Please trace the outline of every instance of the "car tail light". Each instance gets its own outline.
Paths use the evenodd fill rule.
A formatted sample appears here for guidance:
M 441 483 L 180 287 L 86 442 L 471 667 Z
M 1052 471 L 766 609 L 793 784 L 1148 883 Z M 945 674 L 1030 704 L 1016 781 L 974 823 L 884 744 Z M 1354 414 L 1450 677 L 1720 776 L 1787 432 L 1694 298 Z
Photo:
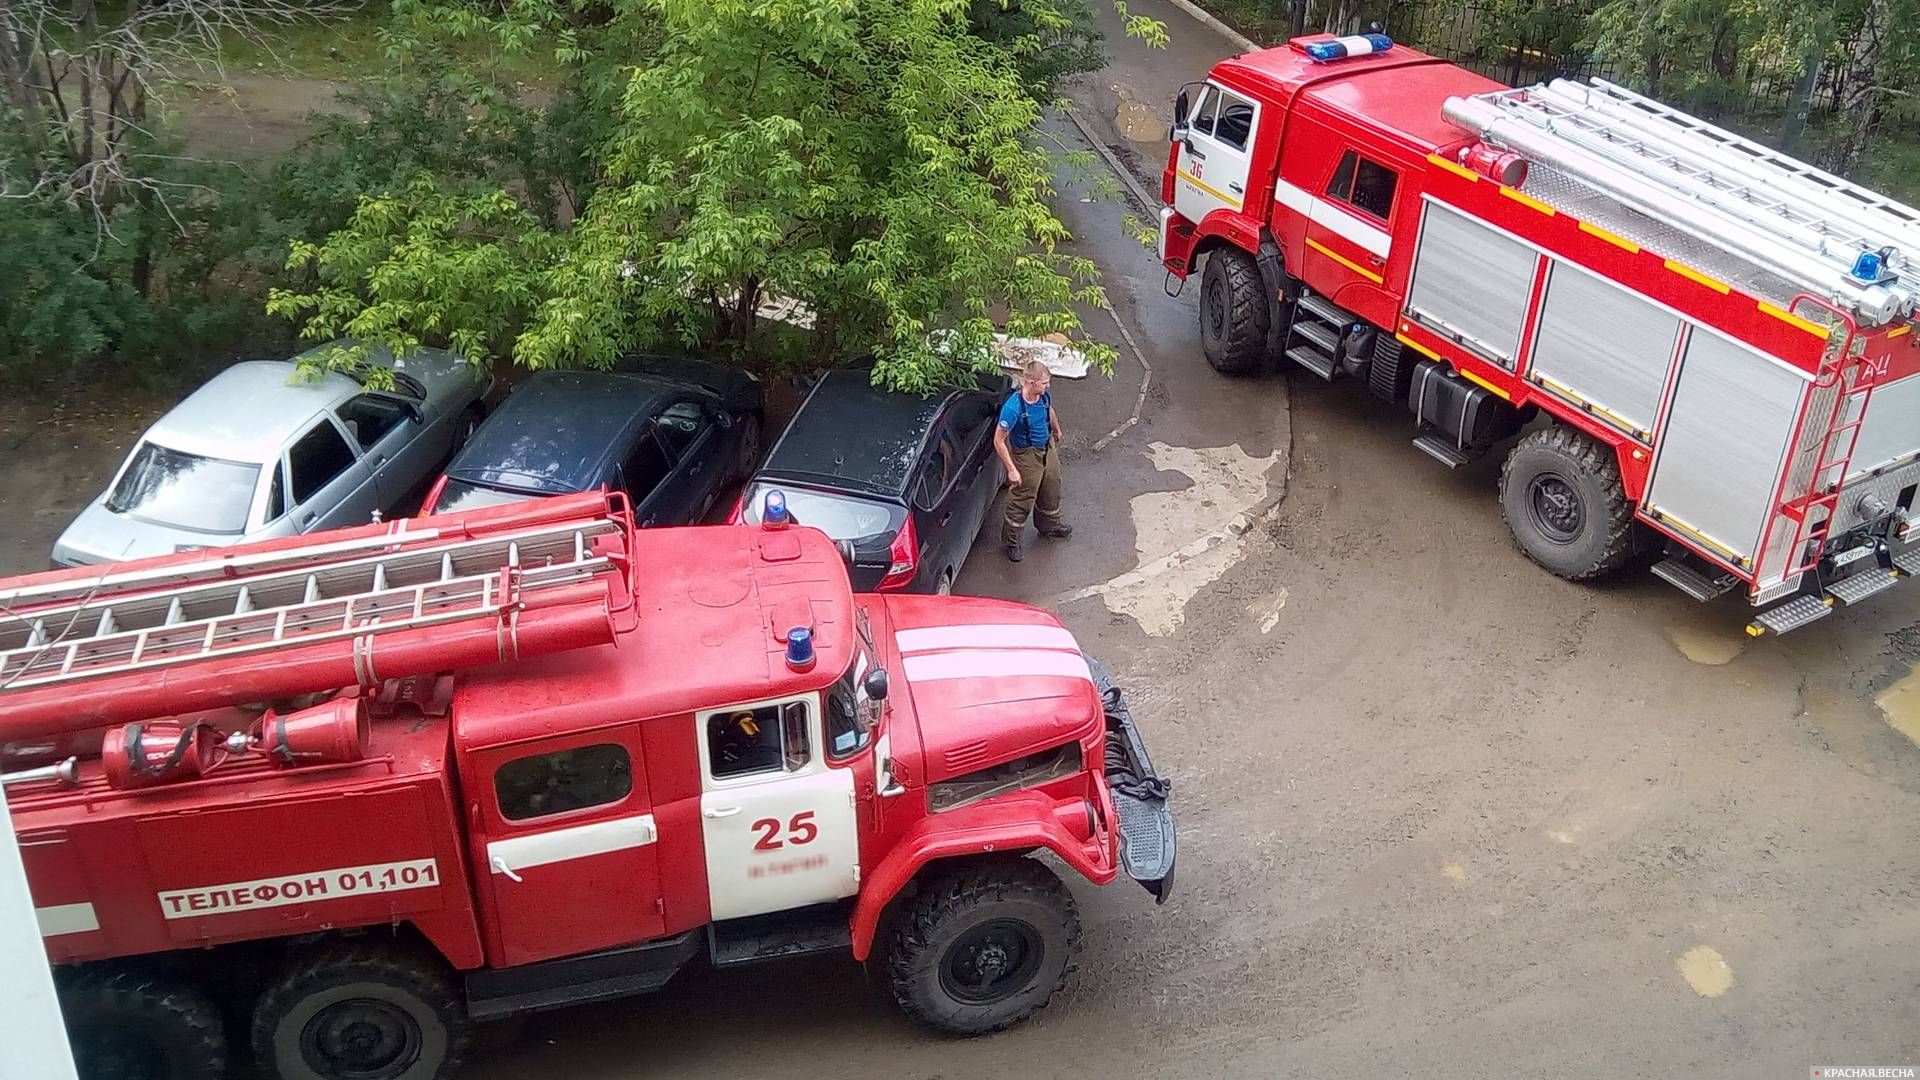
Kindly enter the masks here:
M 443 473 L 434 483 L 424 498 L 419 516 L 431 516 L 436 510 L 436 506 L 448 482 L 448 475 Z
M 889 548 L 889 566 L 886 574 L 877 586 L 879 590 L 901 588 L 909 584 L 915 577 L 918 567 L 917 534 L 912 516 L 910 512 Z
M 747 490 L 743 489 L 728 515 L 726 524 L 737 525 L 746 523 L 744 511 L 747 494 Z

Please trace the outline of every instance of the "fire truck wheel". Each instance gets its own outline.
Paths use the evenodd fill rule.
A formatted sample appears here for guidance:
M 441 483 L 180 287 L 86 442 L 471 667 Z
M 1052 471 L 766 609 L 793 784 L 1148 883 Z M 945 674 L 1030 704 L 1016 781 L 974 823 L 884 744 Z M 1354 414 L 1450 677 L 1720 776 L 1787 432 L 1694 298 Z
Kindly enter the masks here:
M 1529 433 L 1510 452 L 1503 467 L 1500 484 L 1501 510 L 1517 543 L 1530 558 L 1558 576 L 1571 580 L 1588 580 L 1619 570 L 1634 553 L 1632 508 L 1625 497 L 1617 461 L 1609 449 L 1571 428 L 1555 426 Z
M 1081 929 L 1072 896 L 1050 870 L 1029 858 L 998 858 L 971 862 L 935 872 L 923 880 L 920 891 L 899 914 L 888 958 L 895 999 L 911 1018 L 936 1029 L 960 1035 L 982 1035 L 1010 1027 L 1045 1005 L 1070 974 Z
M 1212 367 L 1223 374 L 1246 374 L 1264 367 L 1268 314 L 1261 274 L 1253 258 L 1238 248 L 1222 246 L 1209 253 L 1203 276 L 1200 313 L 1204 354 Z
M 441 1080 L 457 1072 L 471 1026 L 448 974 L 435 962 L 406 949 L 343 942 L 296 957 L 261 996 L 254 1015 L 252 1038 L 258 1062 L 275 1080 Z
M 134 972 L 90 972 L 63 984 L 59 996 L 80 1080 L 213 1080 L 226 1074 L 227 1047 L 221 1014 L 213 1003 L 197 991 Z

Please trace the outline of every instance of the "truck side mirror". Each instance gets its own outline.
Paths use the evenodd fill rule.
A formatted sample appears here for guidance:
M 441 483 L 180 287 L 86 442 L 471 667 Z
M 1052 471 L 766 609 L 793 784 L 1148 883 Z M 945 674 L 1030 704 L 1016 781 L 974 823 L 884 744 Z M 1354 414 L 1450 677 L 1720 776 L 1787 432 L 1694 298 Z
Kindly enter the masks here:
M 1189 92 L 1183 88 L 1178 94 L 1174 102 L 1173 119 L 1173 125 L 1176 130 L 1184 127 L 1186 118 L 1190 109 L 1191 103 Z
M 863 688 L 868 697 L 876 701 L 886 699 L 889 691 L 889 676 L 884 668 L 875 668 L 866 675 L 863 684 Z

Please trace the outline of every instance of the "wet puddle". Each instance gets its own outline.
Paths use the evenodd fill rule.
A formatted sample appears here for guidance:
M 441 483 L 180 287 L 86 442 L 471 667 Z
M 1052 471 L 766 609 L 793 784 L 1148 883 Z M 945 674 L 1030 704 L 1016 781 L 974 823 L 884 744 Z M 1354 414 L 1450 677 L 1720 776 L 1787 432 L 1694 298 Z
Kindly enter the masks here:
M 1721 955 L 1712 947 L 1701 945 L 1690 949 L 1676 961 L 1677 968 L 1690 987 L 1701 997 L 1714 998 L 1724 995 L 1732 986 L 1733 978 L 1730 967 Z
M 1134 142 L 1150 143 L 1163 142 L 1166 137 L 1166 122 L 1161 116 L 1159 109 L 1132 99 L 1122 94 L 1115 118 L 1116 127 L 1125 137 Z
M 1916 744 L 1920 746 L 1920 664 L 1916 664 L 1911 674 L 1894 683 L 1876 696 L 1875 701 L 1887 723 Z
M 1685 623 L 1671 623 L 1665 629 L 1667 638 L 1681 654 L 1694 663 L 1711 666 L 1721 666 L 1730 662 L 1744 650 L 1748 639 L 1744 636 L 1719 630 L 1706 629 Z

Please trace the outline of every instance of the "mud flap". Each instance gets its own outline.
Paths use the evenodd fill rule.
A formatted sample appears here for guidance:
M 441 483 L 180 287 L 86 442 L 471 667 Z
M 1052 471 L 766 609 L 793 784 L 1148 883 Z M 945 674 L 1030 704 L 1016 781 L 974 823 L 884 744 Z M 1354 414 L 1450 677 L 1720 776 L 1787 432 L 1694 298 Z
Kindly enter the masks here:
M 1145 887 L 1161 904 L 1170 896 L 1175 866 L 1176 832 L 1168 801 L 1170 783 L 1155 773 L 1123 695 L 1102 663 L 1088 657 L 1087 662 L 1102 700 L 1106 721 L 1106 771 L 1120 821 L 1120 858 L 1126 873 Z

